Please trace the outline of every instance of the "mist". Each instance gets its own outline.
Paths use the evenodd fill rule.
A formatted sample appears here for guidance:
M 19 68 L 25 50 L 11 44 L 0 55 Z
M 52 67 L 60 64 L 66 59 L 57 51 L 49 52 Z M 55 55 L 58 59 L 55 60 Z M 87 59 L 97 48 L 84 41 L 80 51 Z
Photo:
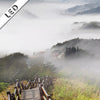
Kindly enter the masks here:
M 65 76 L 64 77 L 68 78 L 77 79 L 86 80 L 88 79 L 90 81 L 94 81 L 94 83 L 98 82 L 96 83 L 100 82 L 100 77 L 99 79 L 100 73 L 100 61 L 99 63 L 100 57 L 99 59 L 87 58 L 82 58 L 76 59 L 78 58 L 72 59 L 66 59 L 60 60 L 62 59 L 58 60 L 56 58 L 56 60 L 52 58 L 51 60 L 49 57 L 49 62 L 53 63 L 59 73 L 63 73 L 61 74 Z
M 72 39 L 73 38 L 79 37 L 84 38 L 99 38 L 100 36 L 96 34 L 91 33 L 83 35 L 85 34 L 82 33 L 81 35 L 79 31 L 77 34 L 74 34 L 72 27 L 74 22 L 80 22 L 85 21 L 83 22 L 99 21 L 100 16 L 98 15 L 91 16 L 91 15 L 73 16 L 68 15 L 64 15 L 62 14 L 65 9 L 72 7 L 78 4 L 74 3 L 59 3 L 55 2 L 49 3 L 50 2 L 45 2 L 39 3 L 36 2 L 32 3 L 28 3 L 13 19 L 1 30 L 0 31 L 0 52 L 3 53 L 1 52 L 8 54 L 16 52 L 22 52 L 31 55 L 35 52 L 43 51 L 47 49 L 53 47 L 51 46 L 57 43 Z M 4 3 L 0 3 L 1 6 L 0 7 L 5 10 L 2 10 L 1 14 L 9 7 L 11 3 L 9 4 Z M 94 35 L 91 35 L 92 34 Z
M 20 52 L 33 56 L 33 52 L 36 52 L 45 51 L 44 59 L 43 63 L 52 62 L 59 71 L 63 71 L 65 73 L 69 72 L 75 76 L 79 75 L 83 74 L 82 75 L 94 78 L 98 78 L 99 80 L 98 76 L 100 75 L 100 67 L 99 59 L 100 61 L 100 56 L 99 49 L 100 51 L 99 45 L 100 43 L 98 42 L 99 40 L 96 42 L 92 41 L 92 39 L 99 39 L 100 37 L 99 31 L 100 15 L 98 14 L 92 14 L 92 17 L 90 14 L 84 15 L 78 15 L 72 16 L 74 15 L 68 15 L 64 14 L 65 10 L 74 7 L 78 5 L 80 5 L 80 3 L 76 3 L 60 2 L 59 3 L 55 2 L 31 2 L 33 3 L 28 3 L 8 24 L 1 30 L 0 31 L 0 53 L 7 54 L 13 53 L 16 52 Z M 78 37 L 84 39 L 90 39 L 92 43 L 88 42 L 90 40 L 85 40 L 85 42 L 78 43 L 78 47 L 86 52 L 89 52 L 84 55 L 83 54 L 85 53 L 80 54 L 81 56 L 75 54 L 75 55 L 64 58 L 63 56 L 65 51 L 63 51 L 61 56 L 60 54 L 58 58 L 53 57 L 51 47 L 57 43 L 61 43 L 65 41 L 68 41 Z M 0 8 L 4 9 L 0 12 L 0 16 L 11 4 L 12 3 L 7 4 L 3 2 L 2 1 Z M 32 61 L 33 57 L 26 62 L 30 68 L 32 62 L 39 63 L 36 61 Z M 96 21 L 96 25 L 92 24 Z M 83 4 L 85 3 L 81 3 L 81 5 Z M 40 58 L 39 61 L 41 61 Z
M 77 38 L 72 40 L 66 41 L 65 41 L 62 43 L 58 45 L 54 45 L 50 50 L 47 50 L 44 56 L 45 62 L 51 62 L 56 68 L 58 72 L 63 74 L 64 76 L 64 77 L 68 78 L 77 79 L 88 81 L 93 83 L 94 84 L 99 84 L 100 82 L 100 77 L 99 79 L 100 73 L 100 57 L 99 53 L 100 47 L 99 45 L 100 41 L 99 39 L 95 40 L 96 39 L 79 39 Z M 66 48 L 73 48 L 71 47 L 75 47 L 78 48 L 76 47 L 80 48 L 75 52 L 72 51 L 73 52 L 68 53 L 68 49 L 66 53 L 66 50 L 65 52 Z M 71 49 L 69 50 L 71 51 Z

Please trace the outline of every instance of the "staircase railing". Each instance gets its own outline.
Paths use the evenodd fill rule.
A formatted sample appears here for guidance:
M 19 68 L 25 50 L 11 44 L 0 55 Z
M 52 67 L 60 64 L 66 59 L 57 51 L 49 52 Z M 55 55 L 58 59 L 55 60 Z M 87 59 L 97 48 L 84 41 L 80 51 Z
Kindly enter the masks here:
M 12 93 L 9 91 L 7 92 L 8 100 L 21 100 L 21 98 L 20 98 L 22 94 L 22 91 L 25 90 L 34 88 L 39 87 L 40 92 L 41 100 L 51 100 L 50 94 L 49 96 L 46 90 L 51 84 L 52 86 L 51 82 L 52 83 L 50 79 L 51 78 L 47 76 L 47 77 L 42 78 L 36 77 L 35 76 L 34 81 L 30 81 L 30 79 L 25 86 L 23 83 L 24 82 L 19 82 L 18 78 L 16 81 L 16 83 L 14 89 L 14 93 Z

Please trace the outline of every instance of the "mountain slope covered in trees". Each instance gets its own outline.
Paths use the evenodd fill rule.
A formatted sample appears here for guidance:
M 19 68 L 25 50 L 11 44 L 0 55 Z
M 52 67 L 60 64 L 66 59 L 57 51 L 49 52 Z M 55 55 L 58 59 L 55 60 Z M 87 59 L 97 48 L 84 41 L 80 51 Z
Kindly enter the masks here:
M 32 79 L 36 76 L 35 75 L 43 76 L 50 75 L 51 73 L 51 76 L 53 72 L 54 74 L 54 69 L 56 69 L 52 66 L 54 65 L 48 64 L 44 64 L 42 60 L 37 62 L 36 64 L 37 59 L 39 59 L 39 57 L 31 58 L 23 54 L 19 53 L 15 53 L 13 54 L 12 54 L 2 58 L 0 58 L 0 82 L 12 82 L 16 80 L 16 79 L 23 80 L 27 80 Z

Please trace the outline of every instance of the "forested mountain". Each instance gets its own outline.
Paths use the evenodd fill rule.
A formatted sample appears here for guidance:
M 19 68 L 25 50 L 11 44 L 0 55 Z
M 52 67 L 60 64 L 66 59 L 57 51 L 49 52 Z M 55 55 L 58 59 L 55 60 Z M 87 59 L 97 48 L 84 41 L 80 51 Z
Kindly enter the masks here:
M 54 72 L 55 71 L 53 65 L 49 64 L 44 64 L 43 60 L 39 60 L 42 58 L 38 56 L 39 57 L 34 57 L 32 58 L 20 53 L 15 53 L 10 55 L 9 55 L 2 58 L 0 58 L 0 82 L 12 82 L 16 80 L 17 79 L 22 80 L 26 80 L 33 79 L 35 76 L 36 75 L 42 76 L 43 74 L 43 76 L 48 75 Z

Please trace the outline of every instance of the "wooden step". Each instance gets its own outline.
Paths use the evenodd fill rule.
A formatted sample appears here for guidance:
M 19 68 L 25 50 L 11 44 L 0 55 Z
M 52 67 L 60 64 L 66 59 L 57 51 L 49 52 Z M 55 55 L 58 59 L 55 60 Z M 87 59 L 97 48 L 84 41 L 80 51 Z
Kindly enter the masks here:
M 22 91 L 22 95 L 21 100 L 41 100 L 40 95 L 39 87 L 36 88 L 25 90 Z

